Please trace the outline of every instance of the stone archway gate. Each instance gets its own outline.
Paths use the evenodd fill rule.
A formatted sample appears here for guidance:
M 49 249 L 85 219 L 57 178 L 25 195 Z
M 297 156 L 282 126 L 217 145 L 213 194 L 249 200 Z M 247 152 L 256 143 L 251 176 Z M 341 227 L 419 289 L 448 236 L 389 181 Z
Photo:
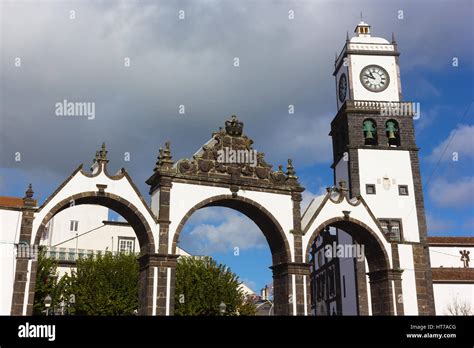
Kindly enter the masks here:
M 212 138 L 191 158 L 173 162 L 169 142 L 160 150 L 154 173 L 146 182 L 150 185 L 151 203 L 149 207 L 124 168 L 116 175 L 110 175 L 107 170 L 107 152 L 104 145 L 97 153 L 91 173 L 84 171 L 80 165 L 40 207 L 35 207 L 32 190 L 27 191 L 22 217 L 19 242 L 30 245 L 38 245 L 47 223 L 55 214 L 75 204 L 97 204 L 106 206 L 118 212 L 130 223 L 137 235 L 140 245 L 140 287 L 139 302 L 141 315 L 174 315 L 176 249 L 182 228 L 194 211 L 209 206 L 220 206 L 232 208 L 246 215 L 258 225 L 267 239 L 272 255 L 275 311 L 276 315 L 308 315 L 310 303 L 309 280 L 310 266 L 306 259 L 308 240 L 321 231 L 311 230 L 324 218 L 341 218 L 340 206 L 330 208 L 327 203 L 323 215 L 320 210 L 311 213 L 318 217 L 304 221 L 307 228 L 303 230 L 300 206 L 302 189 L 290 159 L 284 172 L 282 165 L 275 172 L 264 158 L 264 154 L 253 149 L 253 141 L 243 134 L 243 124 L 234 115 L 231 120 L 226 121 L 225 128 L 213 133 Z M 11 311 L 11 315 L 31 315 L 33 303 L 36 275 L 36 261 L 19 255 L 16 260 Z

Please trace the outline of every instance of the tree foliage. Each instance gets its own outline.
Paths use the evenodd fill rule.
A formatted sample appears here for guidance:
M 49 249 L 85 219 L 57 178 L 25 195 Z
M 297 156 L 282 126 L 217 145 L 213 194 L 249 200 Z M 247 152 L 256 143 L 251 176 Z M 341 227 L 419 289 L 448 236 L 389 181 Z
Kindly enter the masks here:
M 189 257 L 179 257 L 176 271 L 175 310 L 175 315 L 196 315 L 207 316 L 220 315 L 219 308 L 220 304 L 224 302 L 226 306 L 225 315 L 255 315 L 256 309 L 252 302 L 247 301 L 243 292 L 239 287 L 240 283 L 238 278 L 229 268 L 222 264 L 218 264 L 210 257 L 201 258 Z
M 44 248 L 40 248 L 38 255 L 34 302 L 33 305 L 33 315 L 44 315 L 46 308 L 44 302 L 47 295 L 50 295 L 52 299 L 51 309 L 57 308 L 61 300 L 61 293 L 58 278 L 57 265 L 57 261 L 50 258 L 46 257 L 46 252 Z
M 77 260 L 77 271 L 72 273 L 71 280 L 70 292 L 75 295 L 76 302 L 74 310 L 75 314 L 86 315 L 133 315 L 138 308 L 138 294 L 139 272 L 138 263 L 134 254 L 120 253 L 116 255 L 112 255 L 112 253 L 105 253 L 94 258 L 90 257 L 86 259 Z

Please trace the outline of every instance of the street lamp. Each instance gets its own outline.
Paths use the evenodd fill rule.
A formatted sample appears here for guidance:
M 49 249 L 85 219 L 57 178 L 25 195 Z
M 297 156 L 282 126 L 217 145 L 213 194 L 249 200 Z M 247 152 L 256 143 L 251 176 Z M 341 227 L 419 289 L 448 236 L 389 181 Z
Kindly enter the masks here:
M 46 314 L 48 317 L 49 311 L 49 307 L 50 307 L 52 303 L 52 299 L 50 295 L 49 294 L 45 297 L 44 302 L 44 304 L 46 308 Z
M 219 311 L 221 316 L 223 316 L 226 310 L 226 304 L 223 302 L 221 302 L 219 306 Z

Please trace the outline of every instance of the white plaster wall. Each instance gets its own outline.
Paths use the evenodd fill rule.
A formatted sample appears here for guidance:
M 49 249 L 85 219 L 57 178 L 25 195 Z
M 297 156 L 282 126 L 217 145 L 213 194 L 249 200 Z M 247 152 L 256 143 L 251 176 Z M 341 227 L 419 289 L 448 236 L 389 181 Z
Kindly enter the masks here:
M 76 232 L 70 230 L 70 224 L 71 220 L 79 221 L 77 234 L 80 235 L 86 232 L 103 225 L 103 221 L 108 219 L 108 208 L 96 205 L 80 205 L 71 207 L 60 212 L 51 219 L 48 228 L 48 233 L 44 235 L 41 241 L 41 245 L 53 246 L 76 236 Z M 94 235 L 98 234 L 94 232 L 90 232 Z
M 344 258 L 339 258 L 340 270 L 340 286 L 341 290 L 342 310 L 342 315 L 357 315 L 358 311 L 356 297 L 356 286 L 354 262 L 354 258 L 346 258 L 342 257 Z M 348 234 L 342 230 L 338 229 L 338 239 L 339 245 L 353 245 L 352 237 Z M 343 277 L 345 278 L 345 283 L 346 295 L 344 298 L 344 290 Z
M 462 250 L 466 250 L 470 252 L 471 261 L 469 264 L 470 268 L 474 267 L 474 247 L 449 246 L 445 246 L 439 247 L 430 246 L 429 249 L 431 263 L 431 267 L 435 268 L 438 267 L 457 267 L 455 268 L 463 267 L 464 264 L 461 260 L 461 255 L 459 252 Z
M 458 303 L 469 303 L 474 316 L 474 284 L 447 284 L 435 283 L 433 285 L 435 304 L 436 315 L 450 315 L 447 309 L 448 305 L 453 303 L 454 300 L 457 299 Z
M 46 214 L 58 203 L 62 200 L 78 193 L 90 191 L 97 191 L 97 184 L 103 184 L 107 185 L 105 191 L 127 199 L 131 203 L 140 210 L 151 228 L 156 248 L 159 244 L 158 235 L 158 227 L 154 220 L 128 181 L 126 177 L 119 180 L 113 180 L 109 178 L 102 172 L 96 177 L 89 178 L 78 172 L 74 176 L 46 206 L 39 212 L 35 214 L 35 218 L 33 222 L 33 228 L 32 241 L 34 241 L 38 228 Z
M 342 211 L 346 210 L 351 211 L 350 216 L 352 218 L 360 221 L 366 224 L 377 236 L 381 242 L 389 258 L 389 266 L 392 267 L 391 249 L 390 245 L 382 234 L 363 204 L 360 204 L 356 206 L 350 205 L 345 198 L 341 203 L 334 203 L 330 200 L 327 201 L 325 205 L 321 210 L 315 220 L 311 223 L 307 233 L 303 237 L 304 255 L 308 255 L 309 251 L 308 243 L 313 233 L 314 234 L 317 227 L 324 222 L 335 217 L 342 217 L 343 215 Z
M 373 150 L 367 149 L 358 149 L 359 162 L 360 182 L 361 194 L 374 214 L 378 218 L 401 218 L 404 241 L 419 242 L 419 233 L 415 200 L 412 170 L 408 151 Z M 398 185 L 408 185 L 409 196 L 399 196 Z M 375 184 L 376 188 L 376 195 L 367 195 L 365 189 L 367 184 Z M 383 179 L 386 175 L 390 180 L 390 186 L 388 190 L 384 189 L 383 184 Z
M 169 234 L 169 252 L 171 252 L 172 242 L 177 227 L 187 212 L 197 204 L 204 200 L 214 196 L 231 194 L 229 189 L 218 187 L 196 185 L 180 183 L 173 183 L 170 196 L 170 221 Z M 293 237 L 289 232 L 293 227 L 292 205 L 291 196 L 246 190 L 239 190 L 238 195 L 252 200 L 261 205 L 271 213 L 279 223 L 284 231 L 291 249 L 293 250 Z M 292 256 L 292 261 L 294 258 L 293 251 L 291 250 Z
M 400 263 L 400 267 L 403 271 L 402 276 L 402 289 L 403 295 L 404 315 L 418 315 L 418 307 L 416 289 L 416 283 L 415 278 L 414 265 L 413 252 L 412 245 L 399 244 L 398 248 Z
M 357 55 L 350 55 L 350 67 L 352 71 L 352 81 L 351 81 L 353 88 L 353 100 L 363 100 L 386 101 L 399 101 L 399 85 L 397 75 L 397 68 L 396 61 L 394 56 Z M 372 65 L 373 63 L 384 68 L 388 72 L 390 79 L 389 86 L 384 91 L 375 93 L 368 90 L 363 86 L 360 80 L 360 73 L 362 69 L 368 65 Z
M 16 260 L 15 243 L 19 242 L 22 211 L 7 210 L 0 209 L 0 315 L 10 315 L 14 281 L 16 264 Z

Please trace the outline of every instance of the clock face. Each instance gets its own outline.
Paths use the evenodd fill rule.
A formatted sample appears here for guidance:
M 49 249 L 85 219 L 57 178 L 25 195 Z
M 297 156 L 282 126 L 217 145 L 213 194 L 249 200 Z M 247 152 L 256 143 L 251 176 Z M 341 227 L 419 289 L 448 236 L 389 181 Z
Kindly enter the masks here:
M 346 99 L 347 89 L 347 79 L 345 74 L 344 73 L 340 75 L 338 86 L 338 93 L 339 99 L 342 103 Z
M 390 82 L 389 75 L 385 69 L 377 65 L 369 65 L 362 69 L 360 76 L 360 80 L 363 86 L 370 91 L 375 92 L 380 92 L 385 90 L 388 86 Z

